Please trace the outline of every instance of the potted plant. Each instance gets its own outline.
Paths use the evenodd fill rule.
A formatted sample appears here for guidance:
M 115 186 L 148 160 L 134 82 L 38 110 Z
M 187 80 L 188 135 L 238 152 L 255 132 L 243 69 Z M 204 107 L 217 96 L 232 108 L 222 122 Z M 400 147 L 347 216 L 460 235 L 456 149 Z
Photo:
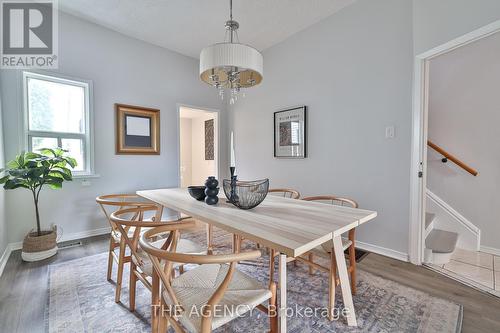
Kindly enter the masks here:
M 52 256 L 57 253 L 57 230 L 55 226 L 47 230 L 42 230 L 39 211 L 39 199 L 40 193 L 43 187 L 48 186 L 54 189 L 58 189 L 62 187 L 63 181 L 72 181 L 72 173 L 70 168 L 74 168 L 77 164 L 74 158 L 67 156 L 67 151 L 60 148 L 54 149 L 41 149 L 40 153 L 30 152 L 23 152 L 7 163 L 6 169 L 0 169 L 0 175 L 3 171 L 4 176 L 0 178 L 0 184 L 3 184 L 4 189 L 9 190 L 20 188 L 24 188 L 30 190 L 33 198 L 36 218 L 36 229 L 29 232 L 25 237 L 23 242 L 22 257 L 24 261 L 35 261 L 44 259 Z

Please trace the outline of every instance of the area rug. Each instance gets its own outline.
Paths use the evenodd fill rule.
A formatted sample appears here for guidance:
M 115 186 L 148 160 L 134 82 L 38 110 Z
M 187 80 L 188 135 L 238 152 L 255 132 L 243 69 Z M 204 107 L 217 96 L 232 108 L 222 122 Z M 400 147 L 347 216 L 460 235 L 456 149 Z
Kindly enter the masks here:
M 288 305 L 293 316 L 288 319 L 288 332 L 298 333 L 361 332 L 448 332 L 453 333 L 461 331 L 462 306 L 430 295 L 358 269 L 357 293 L 353 298 L 357 316 L 358 327 L 349 327 L 343 316 L 332 322 L 321 316 L 305 316 L 305 308 L 323 309 L 327 303 L 328 279 L 325 273 L 317 271 L 313 276 L 309 275 L 307 266 L 300 263 L 296 267 L 290 263 L 288 267 Z M 114 303 L 114 285 L 106 280 L 107 254 L 103 253 L 50 266 L 50 295 L 46 321 L 48 332 L 150 332 L 150 293 L 141 283 L 137 283 L 137 310 L 133 313 L 128 310 L 128 269 L 124 274 L 124 286 L 122 290 L 122 304 Z M 268 319 L 261 311 L 254 311 L 216 330 L 215 332 L 268 332 Z M 268 278 L 267 259 L 265 255 L 256 262 L 243 263 L 238 266 L 240 270 L 266 284 Z M 215 232 L 215 244 L 222 245 L 217 248 L 217 252 L 229 252 L 229 238 L 225 233 Z M 188 237 L 204 243 L 204 233 L 192 233 Z M 336 308 L 343 309 L 341 294 L 337 287 Z M 244 247 L 251 248 L 254 244 L 246 242 Z

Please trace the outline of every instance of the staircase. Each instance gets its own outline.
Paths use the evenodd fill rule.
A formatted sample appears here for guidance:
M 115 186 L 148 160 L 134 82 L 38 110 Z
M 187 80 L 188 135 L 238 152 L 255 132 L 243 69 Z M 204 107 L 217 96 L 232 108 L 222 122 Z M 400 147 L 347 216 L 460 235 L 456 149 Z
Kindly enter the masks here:
M 425 256 L 424 260 L 426 263 L 430 263 L 438 265 L 442 265 L 449 262 L 456 248 L 458 240 L 458 233 L 433 228 L 436 220 L 436 215 L 432 213 L 426 213 L 425 220 Z
M 438 265 L 442 265 L 449 262 L 457 246 L 463 249 L 474 251 L 479 251 L 480 245 L 480 229 L 473 224 L 452 207 L 427 188 L 426 191 L 426 209 L 435 213 L 426 212 L 425 217 L 425 243 L 424 262 Z M 465 163 L 428 139 L 427 145 L 442 156 L 441 161 L 446 164 L 449 160 L 473 176 L 478 176 L 478 171 Z

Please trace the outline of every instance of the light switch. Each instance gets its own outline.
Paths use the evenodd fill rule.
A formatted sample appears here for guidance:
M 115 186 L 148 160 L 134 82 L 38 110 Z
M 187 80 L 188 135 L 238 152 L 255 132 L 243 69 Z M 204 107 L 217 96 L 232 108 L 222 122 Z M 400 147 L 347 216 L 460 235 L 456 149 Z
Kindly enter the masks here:
M 395 130 L 394 126 L 390 125 L 392 126 L 387 126 L 385 130 L 385 138 L 387 139 L 391 139 L 395 137 Z

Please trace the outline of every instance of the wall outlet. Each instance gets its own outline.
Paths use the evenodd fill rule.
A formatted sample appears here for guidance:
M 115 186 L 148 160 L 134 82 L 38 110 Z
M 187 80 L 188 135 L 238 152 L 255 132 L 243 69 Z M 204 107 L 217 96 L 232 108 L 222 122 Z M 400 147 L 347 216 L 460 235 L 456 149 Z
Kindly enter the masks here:
M 81 181 L 81 185 L 86 187 L 91 186 L 91 184 L 90 180 L 86 179 L 84 179 Z
M 385 138 L 387 139 L 391 139 L 395 137 L 395 127 L 391 125 L 392 126 L 387 126 L 385 130 Z

